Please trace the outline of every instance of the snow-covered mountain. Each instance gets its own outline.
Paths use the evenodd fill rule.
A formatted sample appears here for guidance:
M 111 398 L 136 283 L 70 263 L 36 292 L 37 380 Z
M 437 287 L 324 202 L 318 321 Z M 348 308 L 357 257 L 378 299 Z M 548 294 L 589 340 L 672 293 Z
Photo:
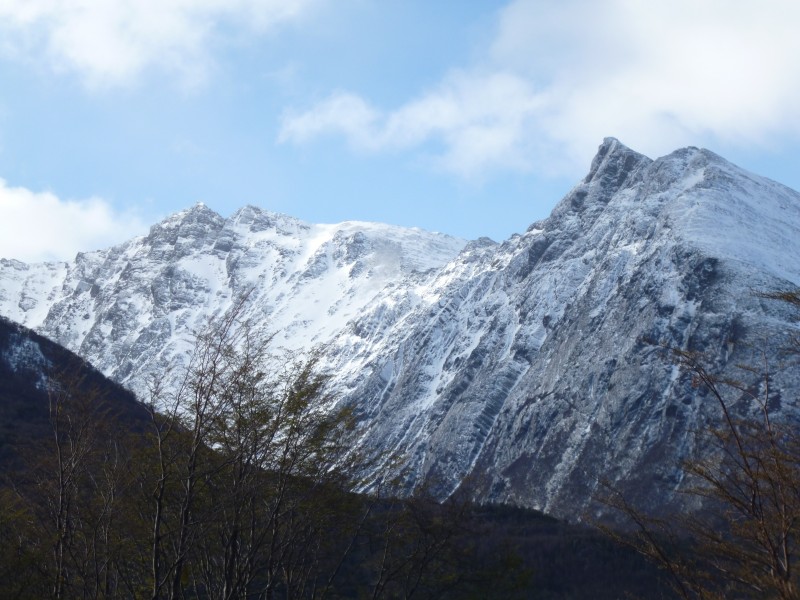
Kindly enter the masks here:
M 242 296 L 248 297 L 241 317 L 259 325 L 265 335 L 276 334 L 273 346 L 303 351 L 329 342 L 366 309 L 384 303 L 407 306 L 414 305 L 416 290 L 425 288 L 438 269 L 456 255 L 466 242 L 445 235 L 372 223 L 347 222 L 335 225 L 310 225 L 293 218 L 247 206 L 226 220 L 200 203 L 153 226 L 148 235 L 102 251 L 80 253 L 72 263 L 25 264 L 14 260 L 0 260 L 0 313 L 47 336 L 78 353 L 113 378 L 145 397 L 148 376 L 164 369 L 174 358 L 183 356 L 191 346 L 194 332 L 201 330 L 208 319 L 225 312 Z
M 499 245 L 486 239 L 465 243 L 442 235 L 362 223 L 316 226 L 247 206 L 227 221 L 201 205 L 154 226 L 149 235 L 105 251 L 81 254 L 70 264 L 27 265 L 14 261 L 0 261 L 0 313 L 28 325 L 78 352 L 116 379 L 142 392 L 146 376 L 186 350 L 191 332 L 209 315 L 219 314 L 248 289 L 246 315 L 278 335 L 274 343 L 299 350 L 324 342 L 323 364 L 333 375 L 331 385 L 342 402 L 353 402 L 362 420 L 361 446 L 387 458 L 375 477 L 390 475 L 400 455 L 409 486 L 425 481 L 445 495 L 467 478 L 481 499 L 520 504 L 570 516 L 587 507 L 600 479 L 607 479 L 651 506 L 680 503 L 680 460 L 696 449 L 694 431 L 717 418 L 717 406 L 669 361 L 659 345 L 704 351 L 713 370 L 742 378 L 736 364 L 752 364 L 754 353 L 773 352 L 787 332 L 798 330 L 789 309 L 754 293 L 800 287 L 800 193 L 746 172 L 705 150 L 686 148 L 654 161 L 609 138 L 601 146 L 588 175 L 557 206 L 551 216 Z M 774 411 L 796 419 L 799 382 L 791 370 L 773 376 Z
M 498 246 L 472 243 L 439 274 L 422 303 L 405 320 L 404 328 L 389 332 L 382 350 L 351 395 L 361 399 L 371 425 L 363 443 L 370 448 L 395 450 L 410 460 L 412 482 L 427 480 L 447 493 L 468 476 L 482 499 L 520 504 L 571 517 L 586 507 L 600 480 L 609 480 L 650 507 L 679 502 L 680 462 L 694 450 L 695 431 L 719 417 L 719 407 L 675 367 L 659 345 L 706 352 L 710 369 L 738 379 L 752 377 L 735 365 L 760 363 L 759 351 L 775 352 L 789 331 L 797 331 L 795 317 L 787 307 L 759 297 L 756 292 L 797 288 L 800 283 L 800 193 L 746 172 L 708 151 L 689 147 L 653 161 L 608 138 L 601 146 L 588 175 L 557 206 L 550 217 Z M 800 382 L 795 371 L 774 374 L 774 410 L 796 414 Z

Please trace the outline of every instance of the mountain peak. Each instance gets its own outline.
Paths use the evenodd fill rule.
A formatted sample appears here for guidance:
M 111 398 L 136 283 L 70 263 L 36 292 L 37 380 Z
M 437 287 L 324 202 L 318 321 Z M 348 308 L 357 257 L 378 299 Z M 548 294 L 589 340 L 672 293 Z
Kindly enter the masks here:
M 236 210 L 228 220 L 228 223 L 253 231 L 264 231 L 270 229 L 278 231 L 285 234 L 291 234 L 301 229 L 308 229 L 309 225 L 298 219 L 288 215 L 267 210 L 255 205 L 249 204 Z
M 172 214 L 150 228 L 150 235 L 160 231 L 179 229 L 189 226 L 190 227 L 202 223 L 218 222 L 223 220 L 221 216 L 202 202 L 199 202 L 191 207 Z
M 188 355 L 191 330 L 201 330 L 209 317 L 223 316 L 237 297 L 247 298 L 239 316 L 269 338 L 275 351 L 320 352 L 319 367 L 330 376 L 328 389 L 338 406 L 352 406 L 358 419 L 359 451 L 375 459 L 374 482 L 406 471 L 408 486 L 429 483 L 433 493 L 449 494 L 466 477 L 476 477 L 475 499 L 539 507 L 565 516 L 584 513 L 600 480 L 607 479 L 651 507 L 677 506 L 683 480 L 677 467 L 695 447 L 694 431 L 714 422 L 717 407 L 692 386 L 690 378 L 642 340 L 703 353 L 722 378 L 743 378 L 739 364 L 753 364 L 762 331 L 777 350 L 796 325 L 785 307 L 774 308 L 750 291 L 794 288 L 800 283 L 800 194 L 731 165 L 707 150 L 687 147 L 653 161 L 609 137 L 601 144 L 588 175 L 561 201 L 549 218 L 500 245 L 483 238 L 470 243 L 413 229 L 351 221 L 337 224 L 295 225 L 290 217 L 246 206 L 227 221 L 200 203 L 167 219 L 149 236 L 114 252 L 97 253 L 61 267 L 0 263 L 0 311 L 70 346 L 118 379 L 146 393 L 151 374 Z M 800 382 L 792 369 L 777 369 L 771 384 L 777 412 L 790 415 Z M 393 466 L 390 456 L 408 457 L 407 464 Z
M 651 163 L 651 159 L 629 148 L 613 137 L 606 137 L 600 145 L 591 165 L 590 171 L 583 182 L 587 184 L 597 180 L 605 187 L 611 185 L 616 188 L 620 187 L 630 174 L 634 172 L 638 167 Z
M 181 216 L 183 220 L 196 220 L 197 218 L 220 217 L 220 215 L 215 211 L 202 202 L 197 202 L 191 207 L 175 214 Z

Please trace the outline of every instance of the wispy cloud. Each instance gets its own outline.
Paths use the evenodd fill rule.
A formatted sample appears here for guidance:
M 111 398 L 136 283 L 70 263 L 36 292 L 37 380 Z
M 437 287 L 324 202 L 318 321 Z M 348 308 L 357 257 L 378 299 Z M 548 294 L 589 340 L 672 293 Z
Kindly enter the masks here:
M 211 58 L 211 46 L 224 27 L 232 27 L 238 36 L 245 32 L 263 32 L 278 24 L 298 18 L 320 0 L 3 0 L 0 4 L 0 34 L 4 39 L 1 47 L 6 55 L 29 60 L 44 60 L 55 69 L 77 73 L 90 86 L 100 87 L 131 84 L 146 70 L 154 67 L 179 74 L 185 83 L 194 84 L 204 80 Z
M 355 149 L 370 151 L 413 148 L 430 142 L 440 144 L 446 149 L 433 160 L 440 167 L 468 177 L 493 164 L 527 168 L 532 157 L 523 155 L 517 150 L 526 145 L 525 132 L 542 107 L 542 98 L 534 90 L 528 81 L 513 74 L 498 72 L 480 74 L 473 72 L 453 72 L 435 89 L 393 111 L 381 111 L 357 95 L 342 92 L 336 93 L 306 112 L 288 111 L 283 118 L 279 141 L 284 142 L 302 143 L 324 134 L 343 134 Z
M 386 118 L 360 97 L 354 94 L 337 92 L 307 112 L 287 111 L 283 118 L 280 141 L 306 142 L 317 136 L 332 133 L 343 133 L 355 147 L 377 149 L 384 144 L 383 137 L 378 121 L 382 121 Z
M 145 233 L 147 229 L 143 222 L 134 214 L 117 212 L 109 203 L 99 198 L 80 200 L 62 200 L 48 192 L 37 193 L 21 187 L 10 187 L 0 178 L 0 258 L 13 258 L 29 262 L 72 259 L 77 252 L 103 248 L 123 241 L 135 235 Z
M 340 91 L 306 110 L 288 110 L 283 116 L 279 141 L 303 145 L 322 135 L 342 135 L 354 148 L 370 152 L 405 150 L 433 153 L 436 165 L 465 177 L 500 169 L 567 172 L 583 168 L 602 137 L 613 134 L 637 149 L 656 155 L 689 143 L 775 144 L 800 135 L 800 69 L 796 68 L 800 49 L 800 4 L 792 0 L 768 0 L 758 3 L 741 0 L 676 0 L 666 3 L 644 3 L 628 0 L 550 2 L 545 0 L 515 0 L 499 14 L 496 35 L 478 63 L 445 75 L 439 85 L 394 108 L 380 108 L 358 94 Z

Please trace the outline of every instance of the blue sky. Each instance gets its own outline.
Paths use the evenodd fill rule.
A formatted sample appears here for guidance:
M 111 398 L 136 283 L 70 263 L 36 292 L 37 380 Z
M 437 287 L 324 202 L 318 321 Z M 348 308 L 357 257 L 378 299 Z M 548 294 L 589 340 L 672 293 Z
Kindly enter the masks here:
M 800 189 L 800 4 L 793 0 L 675 0 L 666 4 L 625 0 L 426 0 L 2 0 L 0 12 L 0 256 L 26 260 L 63 259 L 140 234 L 160 218 L 201 201 L 226 216 L 247 203 L 315 222 L 366 220 L 427 228 L 470 239 L 483 235 L 502 240 L 548 214 L 556 202 L 583 176 L 602 137 L 611 136 L 654 158 L 686 145 L 705 146 L 746 168 Z

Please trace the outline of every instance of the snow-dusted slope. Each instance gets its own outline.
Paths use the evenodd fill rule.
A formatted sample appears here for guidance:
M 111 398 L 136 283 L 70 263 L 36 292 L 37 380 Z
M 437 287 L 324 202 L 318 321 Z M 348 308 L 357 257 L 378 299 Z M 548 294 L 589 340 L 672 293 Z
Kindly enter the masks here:
M 399 296 L 430 279 L 434 271 L 456 255 L 465 242 L 440 234 L 370 223 L 348 222 L 335 225 L 310 225 L 290 217 L 247 206 L 226 220 L 200 203 L 155 225 L 147 235 L 107 250 L 79 254 L 73 263 L 29 265 L 9 260 L 0 261 L 0 314 L 33 328 L 85 357 L 108 375 L 144 394 L 147 377 L 187 350 L 194 334 L 208 318 L 228 310 L 238 297 L 248 296 L 242 318 L 249 318 L 267 333 L 276 333 L 275 346 L 306 350 L 329 341 L 370 305 Z
M 588 176 L 565 197 L 550 217 L 500 245 L 472 243 L 442 271 L 400 328 L 389 330 L 351 394 L 361 400 L 367 429 L 362 442 L 383 455 L 406 457 L 411 484 L 425 479 L 446 494 L 468 476 L 482 499 L 522 504 L 573 517 L 587 506 L 599 480 L 609 479 L 653 506 L 679 501 L 680 461 L 694 448 L 694 431 L 717 417 L 717 406 L 676 369 L 657 344 L 707 352 L 711 368 L 742 378 L 734 364 L 753 362 L 766 337 L 773 352 L 787 331 L 796 329 L 788 310 L 753 293 L 800 286 L 800 195 L 771 181 L 748 174 L 708 151 L 688 147 L 654 162 L 609 138 L 600 148 Z M 795 412 L 800 383 L 792 372 L 775 375 L 774 386 L 784 392 L 775 408 Z M 355 337 L 351 329 L 338 339 Z
M 708 151 L 689 147 L 653 161 L 608 138 L 601 146 L 587 177 L 560 202 L 551 216 L 499 245 L 485 238 L 467 244 L 441 235 L 371 224 L 311 225 L 248 207 L 226 220 L 200 205 L 154 226 L 149 235 L 109 250 L 79 255 L 74 263 L 42 265 L 0 261 L 0 312 L 56 339 L 140 392 L 146 376 L 186 349 L 193 329 L 250 289 L 245 315 L 277 335 L 275 344 L 303 350 L 324 342 L 323 366 L 333 375 L 331 385 L 340 401 L 353 403 L 361 420 L 361 445 L 385 460 L 374 477 L 392 476 L 400 463 L 410 487 L 424 480 L 445 495 L 468 478 L 480 499 L 517 503 L 572 517 L 588 505 L 600 479 L 608 479 L 652 507 L 680 504 L 680 460 L 696 449 L 694 432 L 718 417 L 718 407 L 668 360 L 660 345 L 707 352 L 710 367 L 725 375 L 754 377 L 736 368 L 766 348 L 770 356 L 786 333 L 798 329 L 790 309 L 753 293 L 800 287 L 800 193 L 746 172 Z M 796 418 L 799 383 L 795 370 L 774 375 L 772 407 L 786 418 Z M 751 408 L 741 399 L 736 409 L 744 414 Z

